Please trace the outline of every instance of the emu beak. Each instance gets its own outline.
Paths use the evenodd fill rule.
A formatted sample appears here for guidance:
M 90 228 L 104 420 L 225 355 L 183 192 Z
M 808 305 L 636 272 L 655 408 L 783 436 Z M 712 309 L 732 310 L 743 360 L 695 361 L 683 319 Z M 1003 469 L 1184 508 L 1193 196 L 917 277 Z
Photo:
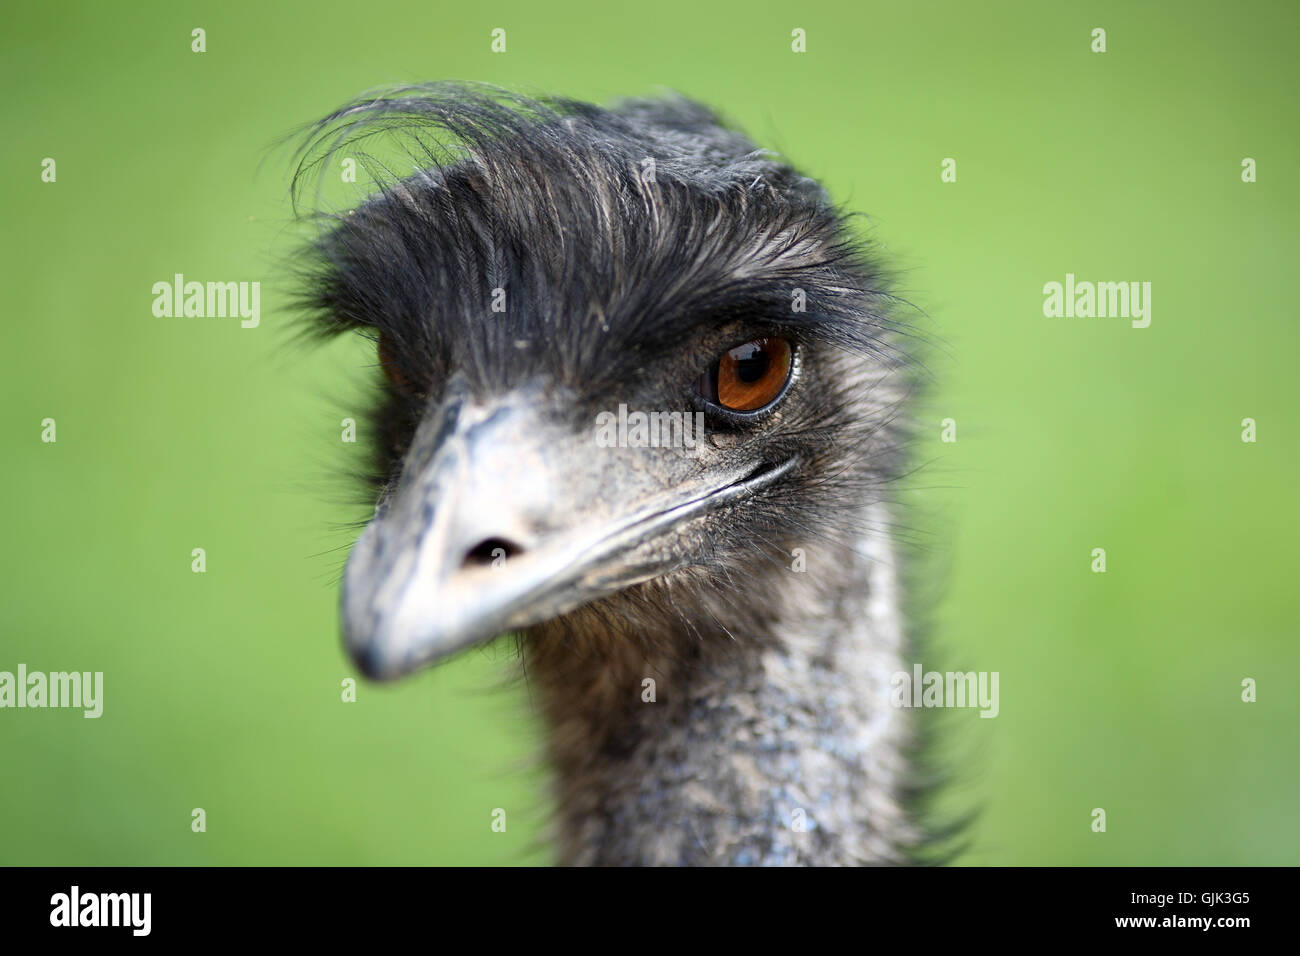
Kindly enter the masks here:
M 583 430 L 562 426 L 537 394 L 517 394 L 490 405 L 474 405 L 462 396 L 450 398 L 418 427 L 396 487 L 387 495 L 353 549 L 343 578 L 342 621 L 345 643 L 356 664 L 370 678 L 391 679 L 509 631 L 529 627 L 687 563 L 689 556 L 666 533 L 776 476 L 777 468 L 749 478 L 754 469 L 728 464 L 707 468 L 680 448 L 620 449 L 596 447 L 594 427 Z

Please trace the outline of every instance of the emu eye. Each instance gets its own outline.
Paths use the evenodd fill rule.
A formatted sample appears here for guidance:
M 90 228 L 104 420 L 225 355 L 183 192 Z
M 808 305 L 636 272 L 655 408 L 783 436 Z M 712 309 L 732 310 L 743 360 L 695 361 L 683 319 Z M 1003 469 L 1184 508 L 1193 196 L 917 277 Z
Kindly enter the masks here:
M 378 344 L 378 361 L 390 383 L 399 390 L 405 392 L 414 392 L 411 381 L 402 372 L 395 357 L 393 343 L 388 335 L 381 333 Z
M 792 367 L 792 348 L 788 340 L 777 338 L 759 338 L 726 351 L 701 377 L 697 385 L 699 395 L 729 411 L 747 412 L 764 408 L 780 396 L 790 378 Z

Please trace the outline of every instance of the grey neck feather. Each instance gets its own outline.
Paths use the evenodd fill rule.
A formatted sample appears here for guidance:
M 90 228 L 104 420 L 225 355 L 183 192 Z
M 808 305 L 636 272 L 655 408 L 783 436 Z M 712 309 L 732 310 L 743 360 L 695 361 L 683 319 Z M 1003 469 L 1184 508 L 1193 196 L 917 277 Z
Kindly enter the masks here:
M 569 864 L 726 865 L 903 863 L 915 833 L 896 793 L 905 776 L 906 724 L 889 702 L 889 676 L 901 668 L 903 635 L 886 511 L 878 504 L 869 509 L 866 535 L 847 562 L 832 548 L 809 547 L 805 573 L 776 567 L 753 585 L 771 621 L 764 634 L 705 634 L 686 641 L 677 636 L 671 655 L 637 650 L 616 635 L 588 633 L 588 652 L 575 663 L 568 649 L 535 634 L 526 650 L 531 680 L 536 680 L 545 716 L 551 725 L 551 756 L 557 772 L 561 861 Z M 655 680 L 654 701 L 647 700 L 646 677 Z

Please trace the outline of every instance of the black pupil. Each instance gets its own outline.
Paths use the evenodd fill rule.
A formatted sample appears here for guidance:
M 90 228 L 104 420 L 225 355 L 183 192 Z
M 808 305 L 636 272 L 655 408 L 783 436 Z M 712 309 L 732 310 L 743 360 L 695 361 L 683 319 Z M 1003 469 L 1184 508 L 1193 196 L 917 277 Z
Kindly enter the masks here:
M 750 343 L 732 350 L 731 355 L 736 362 L 736 373 L 740 381 L 748 384 L 760 381 L 766 373 L 770 365 L 770 357 L 767 351 L 760 345 L 756 343 Z

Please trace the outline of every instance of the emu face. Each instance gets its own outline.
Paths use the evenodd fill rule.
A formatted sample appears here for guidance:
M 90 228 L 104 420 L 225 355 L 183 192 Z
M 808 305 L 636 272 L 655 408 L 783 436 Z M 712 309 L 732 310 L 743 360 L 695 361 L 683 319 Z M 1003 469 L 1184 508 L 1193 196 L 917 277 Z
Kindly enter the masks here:
M 393 180 L 356 210 L 335 217 L 315 247 L 308 300 L 324 333 L 359 330 L 375 339 L 384 393 L 373 415 L 378 507 L 351 554 L 344 577 L 342 619 L 347 647 L 365 674 L 393 678 L 503 632 L 562 624 L 581 608 L 598 608 L 606 620 L 642 620 L 651 588 L 664 614 L 690 624 L 718 599 L 763 604 L 746 575 L 763 564 L 789 565 L 789 549 L 816 536 L 845 535 L 840 506 L 890 475 L 894 368 L 874 274 L 820 188 L 720 125 L 708 110 L 686 101 L 632 102 L 608 111 L 568 101 L 532 101 L 458 85 L 413 88 L 349 107 L 319 123 L 315 143 L 327 159 L 377 130 L 401 129 L 422 146 L 431 135 L 451 139 L 451 152 L 427 150 L 415 175 Z M 610 426 L 621 414 L 675 415 L 679 430 L 661 429 L 658 446 Z

